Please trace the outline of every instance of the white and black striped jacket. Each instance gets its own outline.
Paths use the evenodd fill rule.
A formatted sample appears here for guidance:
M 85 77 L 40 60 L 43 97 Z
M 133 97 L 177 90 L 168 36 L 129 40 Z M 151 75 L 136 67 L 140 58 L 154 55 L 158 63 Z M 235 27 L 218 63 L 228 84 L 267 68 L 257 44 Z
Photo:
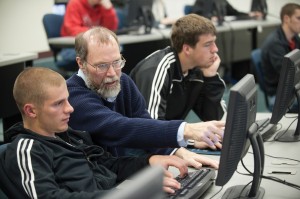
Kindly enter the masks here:
M 124 180 L 137 171 L 149 165 L 148 162 L 150 155 L 139 157 L 123 157 L 117 158 L 104 151 L 101 147 L 93 145 L 90 136 L 87 132 L 79 131 L 75 131 L 71 129 L 65 132 L 56 134 L 57 138 L 43 136 L 24 128 L 22 124 L 18 123 L 9 129 L 6 133 L 11 142 L 8 145 L 5 156 L 5 169 L 14 185 L 16 191 L 24 192 L 24 198 L 57 198 L 61 199 L 66 198 L 98 198 L 118 183 Z
M 202 121 L 217 120 L 221 119 L 225 110 L 225 104 L 222 99 L 225 88 L 225 84 L 219 75 L 212 77 L 204 77 L 201 71 L 197 68 L 190 70 L 187 76 L 183 75 L 179 59 L 175 51 L 170 47 L 154 52 L 135 66 L 131 72 L 130 75 L 143 95 L 147 103 L 149 112 L 152 118 L 164 120 L 185 119 L 190 110 L 193 110 L 199 117 Z

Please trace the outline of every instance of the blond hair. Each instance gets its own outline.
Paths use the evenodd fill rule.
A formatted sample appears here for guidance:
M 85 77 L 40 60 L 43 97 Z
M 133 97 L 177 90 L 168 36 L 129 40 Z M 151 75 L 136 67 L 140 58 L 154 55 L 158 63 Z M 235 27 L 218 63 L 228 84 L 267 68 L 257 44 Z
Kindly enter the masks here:
M 58 73 L 50 69 L 41 67 L 27 67 L 19 74 L 15 81 L 13 89 L 13 95 L 17 105 L 22 115 L 24 115 L 23 108 L 25 104 L 30 103 L 37 105 L 37 106 L 41 106 L 47 98 L 46 87 L 51 86 L 58 87 L 66 83 L 65 79 Z

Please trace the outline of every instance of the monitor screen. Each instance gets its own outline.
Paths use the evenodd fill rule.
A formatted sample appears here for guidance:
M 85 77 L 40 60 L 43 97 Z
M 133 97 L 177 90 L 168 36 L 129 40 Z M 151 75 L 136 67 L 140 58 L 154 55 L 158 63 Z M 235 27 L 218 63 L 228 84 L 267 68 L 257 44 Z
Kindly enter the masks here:
M 144 25 L 145 27 L 145 34 L 150 33 L 152 28 L 154 24 L 154 19 L 152 11 L 152 8 L 153 0 L 128 0 L 127 6 L 128 11 L 127 16 L 125 22 L 125 27 L 136 27 L 138 28 Z
M 243 185 L 236 186 L 228 189 L 222 197 L 229 198 L 240 198 L 237 196 L 243 196 L 244 198 L 253 197 L 259 195 L 264 195 L 264 190 L 258 186 L 260 186 L 260 178 L 263 168 L 264 161 L 263 154 L 264 154 L 263 147 L 263 142 L 258 130 L 259 126 L 256 122 L 257 102 L 257 89 L 254 77 L 252 74 L 247 74 L 237 83 L 230 89 L 228 108 L 226 119 L 226 123 L 221 153 L 219 168 L 215 184 L 218 186 L 224 186 L 229 181 L 236 170 L 239 162 L 246 154 L 250 145 L 252 146 L 255 159 L 254 160 L 255 167 L 253 181 L 251 187 Z
M 300 87 L 300 49 L 295 49 L 284 56 L 280 73 L 280 76 L 278 84 L 276 93 L 274 106 L 272 110 L 272 115 L 270 123 L 276 125 L 289 110 L 291 106 L 293 106 L 295 98 L 298 104 L 295 109 L 299 117 L 299 105 L 300 101 L 299 97 Z M 299 118 L 297 126 L 296 131 L 288 131 L 284 130 L 280 132 L 276 135 L 275 140 L 280 141 L 287 141 L 285 142 L 294 141 L 300 141 L 299 134 Z

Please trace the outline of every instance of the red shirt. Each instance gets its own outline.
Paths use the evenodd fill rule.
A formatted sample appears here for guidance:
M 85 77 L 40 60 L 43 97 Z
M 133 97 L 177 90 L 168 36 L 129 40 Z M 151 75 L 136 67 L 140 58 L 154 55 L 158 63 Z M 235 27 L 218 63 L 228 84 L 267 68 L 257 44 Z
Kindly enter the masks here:
M 64 17 L 64 21 L 61 30 L 61 36 L 75 36 L 79 33 L 83 32 L 94 26 L 102 26 L 107 28 L 111 30 L 116 30 L 118 26 L 118 20 L 116 12 L 114 8 L 106 9 L 103 6 L 99 5 L 92 7 L 89 5 L 88 0 L 70 0 L 67 5 L 66 12 Z
M 296 47 L 296 43 L 294 39 L 293 38 L 290 42 L 289 40 L 289 46 L 291 50 L 294 50 Z

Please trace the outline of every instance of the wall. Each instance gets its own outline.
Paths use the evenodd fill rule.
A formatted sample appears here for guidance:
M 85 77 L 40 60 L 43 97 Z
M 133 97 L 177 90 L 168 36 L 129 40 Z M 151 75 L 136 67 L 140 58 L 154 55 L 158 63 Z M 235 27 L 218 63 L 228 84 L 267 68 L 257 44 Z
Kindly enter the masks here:
M 49 50 L 45 32 L 44 31 L 42 23 L 42 18 L 44 14 L 52 11 L 53 0 L 0 0 L 0 52 L 44 52 Z M 187 4 L 193 4 L 194 0 L 165 0 L 167 5 L 167 11 L 170 17 L 177 18 L 183 15 L 183 6 Z M 299 2 L 299 0 L 267 0 L 269 7 L 269 12 L 273 15 L 277 16 L 282 5 L 288 2 Z M 227 0 L 235 7 L 242 11 L 248 11 L 250 8 L 251 0 Z
M 53 0 L 0 0 L 0 28 L 1 26 L 0 35 L 0 52 L 10 52 L 39 52 L 48 51 L 49 48 L 47 43 L 46 34 L 44 31 L 42 23 L 42 16 L 46 13 L 48 13 L 52 11 Z

